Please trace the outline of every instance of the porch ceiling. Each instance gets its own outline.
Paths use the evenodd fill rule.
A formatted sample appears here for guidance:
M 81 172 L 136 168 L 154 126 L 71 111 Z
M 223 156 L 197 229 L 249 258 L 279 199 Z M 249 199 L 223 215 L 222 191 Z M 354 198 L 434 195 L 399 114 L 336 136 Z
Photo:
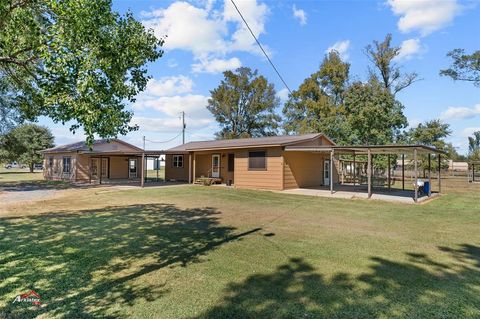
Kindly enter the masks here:
M 349 154 L 364 155 L 368 154 L 369 149 L 371 154 L 406 154 L 413 153 L 416 148 L 418 154 L 444 154 L 446 153 L 435 148 L 423 145 L 373 145 L 371 146 L 286 146 L 284 151 L 295 151 L 329 153 L 333 150 L 335 154 Z

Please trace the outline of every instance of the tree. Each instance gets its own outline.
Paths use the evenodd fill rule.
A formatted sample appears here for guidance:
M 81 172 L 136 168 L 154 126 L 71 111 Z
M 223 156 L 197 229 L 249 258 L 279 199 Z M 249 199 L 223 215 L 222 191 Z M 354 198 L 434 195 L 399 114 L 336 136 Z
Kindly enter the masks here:
M 0 144 L 2 151 L 2 158 L 8 161 L 15 161 L 29 166 L 31 172 L 33 172 L 34 164 L 42 162 L 43 156 L 38 152 L 41 150 L 55 146 L 54 145 L 54 137 L 48 128 L 34 124 L 23 124 L 16 127 L 6 134 L 0 137 Z
M 266 78 L 258 74 L 257 70 L 253 71 L 250 68 L 242 67 L 232 71 L 226 71 L 223 73 L 224 77 L 219 86 L 210 92 L 212 97 L 208 100 L 207 109 L 212 113 L 222 130 L 216 133 L 217 137 L 223 139 L 229 139 L 243 137 L 255 137 L 276 135 L 281 118 L 275 113 L 275 108 L 279 105 L 279 100 L 276 96 L 276 92 L 273 84 L 269 83 Z
M 15 108 L 23 119 L 32 120 L 42 115 L 50 117 L 56 122 L 75 121 L 70 130 L 74 131 L 82 127 L 87 135 L 87 142 L 91 143 L 95 135 L 106 138 L 126 133 L 137 128 L 129 125 L 132 113 L 126 109 L 127 103 L 134 102 L 137 94 L 145 89 L 148 78 L 145 64 L 162 56 L 163 39 L 157 39 L 151 30 L 146 30 L 140 22 L 135 20 L 130 12 L 122 16 L 112 10 L 110 0 L 7 0 L 0 3 L 0 71 L 14 87 Z
M 446 161 L 447 158 L 452 158 L 456 154 L 449 154 L 448 152 L 451 148 L 445 140 L 451 133 L 449 126 L 449 124 L 443 123 L 440 120 L 436 119 L 434 120 L 426 121 L 425 123 L 421 123 L 416 127 L 410 129 L 407 133 L 407 139 L 410 144 L 419 144 L 434 147 L 440 150 L 447 152 L 447 156 L 442 164 L 442 167 L 448 167 L 448 163 Z M 428 167 L 427 157 L 423 156 L 421 159 L 421 166 L 425 171 Z M 432 163 L 431 168 L 435 169 L 438 167 L 436 159 Z
M 345 91 L 348 87 L 350 64 L 342 61 L 338 52 L 332 51 L 325 56 L 320 66 L 318 71 L 306 78 L 297 90 L 293 91 L 283 109 L 283 114 L 285 115 L 284 128 L 287 133 L 299 133 L 322 132 L 334 139 L 337 143 L 341 143 L 345 141 L 345 133 L 349 131 L 345 126 L 345 117 L 343 104 Z
M 386 144 L 394 142 L 399 133 L 399 131 L 407 126 L 407 120 L 403 113 L 403 105 L 395 99 L 393 95 L 380 84 L 376 80 L 365 83 L 359 82 L 354 82 L 345 94 L 345 110 L 347 115 L 346 120 L 350 129 L 349 140 L 350 144 L 371 145 Z
M 391 45 L 392 38 L 392 34 L 387 34 L 385 38 L 382 42 L 376 41 L 366 47 L 365 52 L 367 56 L 372 63 L 374 68 L 370 72 L 370 76 L 377 79 L 383 86 L 387 90 L 392 94 L 395 95 L 399 92 L 418 80 L 418 74 L 414 72 L 412 73 L 402 73 L 395 60 L 400 53 L 400 47 L 395 47 Z
M 480 160 L 480 131 L 473 132 L 473 136 L 469 137 L 468 138 L 469 146 L 469 150 L 468 154 L 470 160 Z
M 465 49 L 454 49 L 447 54 L 448 57 L 452 58 L 453 61 L 451 67 L 440 71 L 440 75 L 444 76 L 448 76 L 457 81 L 464 81 L 473 82 L 474 86 L 480 87 L 480 50 L 478 50 L 469 55 L 465 53 Z
M 13 128 L 20 120 L 18 112 L 15 108 L 13 102 L 14 98 L 12 93 L 11 88 L 8 82 L 0 72 L 0 135 L 4 134 Z

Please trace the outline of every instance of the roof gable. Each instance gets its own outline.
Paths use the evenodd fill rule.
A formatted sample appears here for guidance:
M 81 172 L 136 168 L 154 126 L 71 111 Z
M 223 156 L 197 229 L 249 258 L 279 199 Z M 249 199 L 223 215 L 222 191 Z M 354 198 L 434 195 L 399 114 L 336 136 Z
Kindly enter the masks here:
M 137 152 L 143 150 L 133 145 L 118 139 L 107 140 L 106 138 L 101 140 L 96 140 L 94 141 L 91 149 L 86 145 L 85 141 L 78 142 L 57 146 L 53 148 L 48 149 L 41 151 L 44 153 L 75 152 L 113 152 L 117 151 L 122 152 L 134 151 Z
M 224 149 L 241 148 L 256 147 L 279 146 L 293 145 L 306 142 L 319 140 L 326 136 L 321 133 L 311 133 L 313 134 L 295 135 L 274 136 L 254 138 L 246 138 L 222 140 L 201 141 L 191 142 L 169 149 L 168 152 L 181 151 L 192 151 L 216 149 Z M 330 139 L 325 138 L 332 143 Z

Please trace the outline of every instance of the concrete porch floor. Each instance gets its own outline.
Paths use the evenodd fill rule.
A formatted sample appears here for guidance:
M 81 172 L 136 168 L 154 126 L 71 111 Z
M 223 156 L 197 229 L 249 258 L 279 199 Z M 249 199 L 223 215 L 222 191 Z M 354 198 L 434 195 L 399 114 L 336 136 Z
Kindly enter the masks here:
M 367 187 L 362 185 L 361 186 L 345 185 L 335 185 L 333 195 L 328 187 L 314 187 L 290 189 L 281 191 L 281 193 L 302 195 L 349 199 L 368 199 Z M 414 190 L 389 189 L 381 188 L 373 188 L 372 195 L 370 199 L 411 204 L 415 204 L 414 197 Z M 439 194 L 435 192 L 432 192 L 431 197 L 424 195 L 418 197 L 418 204 L 429 199 L 437 197 Z

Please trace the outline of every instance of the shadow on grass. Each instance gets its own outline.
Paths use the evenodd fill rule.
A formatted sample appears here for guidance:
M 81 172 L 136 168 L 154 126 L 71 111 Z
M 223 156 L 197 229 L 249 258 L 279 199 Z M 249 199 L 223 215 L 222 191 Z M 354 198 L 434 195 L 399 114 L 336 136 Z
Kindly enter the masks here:
M 225 291 L 225 295 L 219 304 L 198 317 L 201 318 L 480 318 L 480 278 L 479 269 L 480 247 L 466 244 L 457 249 L 438 247 L 449 255 L 450 264 L 446 264 L 435 261 L 423 254 L 408 253 L 406 262 L 396 262 L 378 257 L 371 257 L 372 265 L 368 273 L 355 276 L 344 273 L 339 273 L 327 279 L 309 263 L 299 258 L 292 258 L 286 263 L 280 266 L 272 273 L 252 275 L 242 282 L 229 284 Z
M 141 300 L 153 300 L 168 292 L 159 279 L 138 281 L 134 279 L 165 267 L 182 266 L 198 261 L 201 256 L 230 241 L 237 240 L 260 229 L 255 229 L 242 233 L 234 233 L 234 228 L 221 226 L 217 219 L 218 212 L 214 208 L 194 209 L 180 209 L 172 205 L 162 204 L 136 205 L 81 211 L 75 213 L 61 212 L 25 218 L 0 218 L 0 296 L 15 295 L 34 289 L 41 295 L 44 305 L 39 308 L 26 307 L 6 301 L 6 309 L 0 309 L 0 317 L 27 318 L 44 314 L 48 317 L 58 316 L 68 318 L 118 318 L 125 317 L 125 307 Z

